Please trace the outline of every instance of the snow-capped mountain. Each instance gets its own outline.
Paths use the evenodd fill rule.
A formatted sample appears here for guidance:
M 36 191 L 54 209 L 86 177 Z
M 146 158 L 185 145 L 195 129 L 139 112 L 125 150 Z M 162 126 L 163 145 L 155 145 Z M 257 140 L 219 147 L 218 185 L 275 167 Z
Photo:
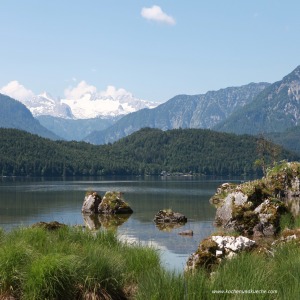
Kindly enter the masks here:
M 159 103 L 142 100 L 135 98 L 130 94 L 113 97 L 111 96 L 104 96 L 94 93 L 90 93 L 88 92 L 79 99 L 74 100 L 70 99 L 63 99 L 60 101 L 61 105 L 65 105 L 69 107 L 75 119 L 80 119 L 95 118 L 100 116 L 115 117 L 121 115 L 125 115 L 129 113 L 137 111 L 144 108 L 152 108 L 156 107 Z
M 63 103 L 62 103 L 60 99 L 54 97 L 48 93 L 45 92 L 41 94 L 25 100 L 20 100 L 31 112 L 36 118 L 36 116 L 45 115 L 49 115 L 62 118 L 73 118 L 73 115 L 71 110 L 69 106 Z
M 56 98 L 45 92 L 45 93 L 35 96 L 25 100 L 19 99 L 32 113 L 35 117 L 43 115 L 49 115 L 55 117 L 70 119 L 87 119 L 99 117 L 114 117 L 127 114 L 145 108 L 155 108 L 159 103 L 142 100 L 135 98 L 132 94 L 128 93 L 125 95 L 121 95 L 113 97 L 111 96 L 104 96 L 98 93 L 92 93 L 88 92 L 84 94 L 78 99 L 62 99 Z

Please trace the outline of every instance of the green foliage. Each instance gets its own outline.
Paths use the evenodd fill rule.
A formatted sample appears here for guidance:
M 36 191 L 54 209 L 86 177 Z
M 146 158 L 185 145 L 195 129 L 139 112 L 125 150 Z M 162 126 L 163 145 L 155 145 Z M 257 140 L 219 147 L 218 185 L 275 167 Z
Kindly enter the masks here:
M 5 176 L 87 176 L 112 175 L 159 174 L 163 171 L 174 173 L 193 173 L 209 175 L 257 175 L 261 173 L 254 165 L 256 158 L 256 138 L 244 135 L 240 136 L 199 129 L 179 129 L 167 131 L 147 128 L 141 130 L 112 144 L 97 146 L 82 142 L 51 141 L 19 130 L 1 128 L 0 133 L 0 175 Z M 280 159 L 297 160 L 298 156 L 282 150 Z

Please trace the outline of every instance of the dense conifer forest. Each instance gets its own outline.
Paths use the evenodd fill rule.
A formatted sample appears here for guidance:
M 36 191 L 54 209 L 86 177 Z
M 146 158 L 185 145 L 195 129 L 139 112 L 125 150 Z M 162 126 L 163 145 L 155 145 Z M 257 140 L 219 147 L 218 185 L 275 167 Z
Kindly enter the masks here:
M 0 128 L 0 176 L 91 176 L 114 175 L 159 175 L 163 171 L 170 173 L 187 173 L 209 175 L 261 175 L 261 170 L 254 164 L 259 155 L 264 155 L 268 159 L 272 159 L 268 153 L 257 153 L 257 146 L 258 138 L 252 136 L 223 133 L 200 129 L 177 129 L 165 131 L 157 129 L 145 128 L 112 144 L 97 146 L 83 142 L 52 141 L 20 130 Z M 275 159 L 298 160 L 299 156 L 280 148 Z M 272 148 L 277 146 L 270 144 Z

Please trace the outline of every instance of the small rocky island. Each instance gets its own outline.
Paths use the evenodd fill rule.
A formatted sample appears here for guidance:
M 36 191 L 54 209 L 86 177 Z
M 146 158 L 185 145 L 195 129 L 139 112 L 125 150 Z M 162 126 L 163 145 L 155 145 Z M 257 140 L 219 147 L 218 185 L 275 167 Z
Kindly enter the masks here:
M 267 172 L 266 176 L 261 179 L 238 184 L 225 183 L 220 186 L 210 201 L 216 208 L 215 225 L 222 231 L 222 235 L 217 234 L 206 238 L 199 245 L 198 249 L 189 257 L 186 267 L 187 272 L 202 267 L 211 271 L 214 265 L 218 264 L 224 259 L 233 257 L 242 251 L 250 251 L 257 250 L 266 253 L 272 253 L 273 249 L 277 244 L 297 239 L 300 241 L 300 235 L 298 231 L 281 228 L 281 219 L 287 216 L 292 219 L 298 215 L 300 211 L 300 163 L 296 162 L 282 162 Z M 272 242 L 267 243 L 267 240 Z
M 187 222 L 187 217 L 182 214 L 177 212 L 173 212 L 171 209 L 168 209 L 164 210 L 160 210 L 155 216 L 153 221 L 157 224 L 164 223 L 179 223 L 183 224 Z
M 90 191 L 86 193 L 83 204 L 82 209 L 82 214 L 130 214 L 134 212 L 129 205 L 124 201 L 122 192 L 110 191 L 106 192 L 102 199 L 98 192 Z
M 171 231 L 176 228 L 180 228 L 178 227 L 184 226 L 187 221 L 187 217 L 182 214 L 177 212 L 174 212 L 170 209 L 163 209 L 165 210 L 160 210 L 155 216 L 153 220 L 156 224 L 156 226 L 159 230 L 164 231 Z

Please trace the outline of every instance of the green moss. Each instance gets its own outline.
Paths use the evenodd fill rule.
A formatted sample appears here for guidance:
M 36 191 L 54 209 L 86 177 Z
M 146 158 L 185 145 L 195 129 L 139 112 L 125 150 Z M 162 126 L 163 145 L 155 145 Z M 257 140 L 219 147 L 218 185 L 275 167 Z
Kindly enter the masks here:
M 217 243 L 212 240 L 210 239 L 212 238 L 208 238 L 203 240 L 200 244 L 196 253 L 198 256 L 197 262 L 197 266 L 195 267 L 202 267 L 208 270 L 211 270 L 213 266 L 215 266 L 218 262 L 218 260 L 215 254 L 218 247 Z
M 258 224 L 259 220 L 258 214 L 251 209 L 251 205 L 250 207 L 246 205 L 234 205 L 233 208 L 232 213 L 232 217 L 236 222 L 235 227 L 238 232 L 243 233 L 250 235 L 253 234 L 253 227 Z
M 218 244 L 214 241 L 209 238 L 208 239 L 204 239 L 200 244 L 199 247 L 200 251 L 208 251 L 212 253 L 216 253 L 215 252 L 218 248 Z

